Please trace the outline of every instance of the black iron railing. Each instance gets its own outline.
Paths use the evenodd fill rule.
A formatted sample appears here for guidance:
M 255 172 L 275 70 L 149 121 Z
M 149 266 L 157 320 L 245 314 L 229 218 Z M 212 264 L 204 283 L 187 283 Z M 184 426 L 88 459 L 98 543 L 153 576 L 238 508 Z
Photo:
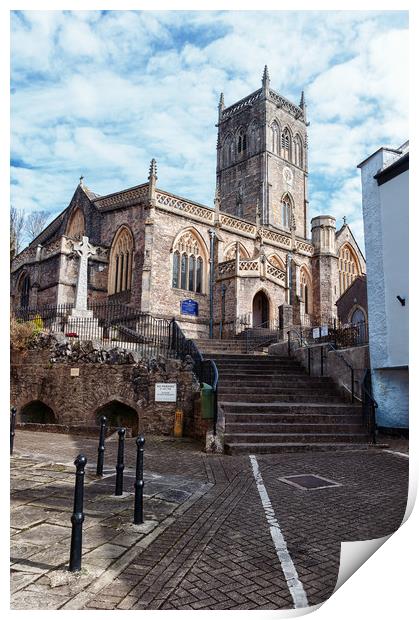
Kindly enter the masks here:
M 41 328 L 55 332 L 61 332 L 69 338 L 81 341 L 97 341 L 103 346 L 113 346 L 136 351 L 145 359 L 159 355 L 167 356 L 171 354 L 170 339 L 170 321 L 163 319 L 157 318 L 120 303 L 94 302 L 88 304 L 88 309 L 92 311 L 93 317 L 79 317 L 70 315 L 74 304 L 67 304 L 44 306 L 33 308 L 16 308 L 13 313 L 18 320 L 39 322 Z
M 336 349 L 349 348 L 368 344 L 368 322 L 360 322 L 356 324 L 343 324 L 334 319 L 332 323 L 309 327 L 302 325 L 299 328 L 300 335 L 310 344 L 332 343 Z
M 355 370 L 352 365 L 348 362 L 344 356 L 331 342 L 321 343 L 317 346 L 313 346 L 313 343 L 308 340 L 304 335 L 303 330 L 298 331 L 293 329 L 288 331 L 288 356 L 291 356 L 294 350 L 298 348 L 306 349 L 306 361 L 308 373 L 310 376 L 312 373 L 312 357 L 315 350 L 319 350 L 320 360 L 320 376 L 324 376 L 324 363 L 328 350 L 332 350 L 336 352 L 347 368 L 349 373 L 350 383 L 350 387 L 342 382 L 342 386 L 350 392 L 351 398 L 351 402 L 354 403 L 356 398 L 355 389 Z
M 177 357 L 183 360 L 188 356 L 193 360 L 193 371 L 202 385 L 204 383 L 210 385 L 213 391 L 213 434 L 217 435 L 218 407 L 218 370 L 214 360 L 209 359 L 205 359 L 194 341 L 187 338 L 176 321 L 173 318 L 170 324 L 170 347 L 175 357 Z

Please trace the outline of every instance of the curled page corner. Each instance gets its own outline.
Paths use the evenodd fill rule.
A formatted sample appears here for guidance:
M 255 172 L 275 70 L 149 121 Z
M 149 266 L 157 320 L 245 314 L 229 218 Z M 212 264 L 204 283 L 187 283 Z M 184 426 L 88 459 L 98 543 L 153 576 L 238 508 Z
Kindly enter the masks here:
M 333 594 L 373 555 L 392 535 L 392 534 L 380 538 L 360 541 L 341 542 L 341 548 L 340 563 L 338 576 L 335 588 Z

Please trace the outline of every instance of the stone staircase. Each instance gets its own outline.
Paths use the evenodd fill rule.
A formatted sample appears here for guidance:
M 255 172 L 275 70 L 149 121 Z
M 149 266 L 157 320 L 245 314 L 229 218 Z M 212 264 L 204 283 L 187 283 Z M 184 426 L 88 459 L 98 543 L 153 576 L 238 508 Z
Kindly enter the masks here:
M 368 446 L 368 436 L 362 422 L 361 406 L 345 401 L 329 377 L 310 377 L 298 362 L 287 357 L 260 355 L 247 355 L 232 344 L 226 346 L 224 341 L 213 341 L 208 349 L 201 343 L 201 351 L 216 362 L 219 372 L 219 390 L 218 401 L 225 413 L 225 452 L 231 454 L 291 452 L 322 450 L 357 449 Z

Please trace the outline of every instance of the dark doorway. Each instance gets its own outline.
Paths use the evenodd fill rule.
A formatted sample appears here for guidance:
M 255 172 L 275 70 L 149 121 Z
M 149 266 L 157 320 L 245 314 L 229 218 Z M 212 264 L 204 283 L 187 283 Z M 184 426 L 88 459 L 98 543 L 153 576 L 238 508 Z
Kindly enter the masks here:
M 20 422 L 25 423 L 50 424 L 56 424 L 57 422 L 53 410 L 41 401 L 37 400 L 29 403 L 22 408 L 20 414 Z
M 96 416 L 97 422 L 98 424 L 101 416 L 106 416 L 109 426 L 116 427 L 126 427 L 131 429 L 133 437 L 138 434 L 138 415 L 134 408 L 115 400 L 106 404 L 97 411 Z
M 266 328 L 269 327 L 269 301 L 266 295 L 263 291 L 259 291 L 255 296 L 253 300 L 253 328 L 260 327 Z

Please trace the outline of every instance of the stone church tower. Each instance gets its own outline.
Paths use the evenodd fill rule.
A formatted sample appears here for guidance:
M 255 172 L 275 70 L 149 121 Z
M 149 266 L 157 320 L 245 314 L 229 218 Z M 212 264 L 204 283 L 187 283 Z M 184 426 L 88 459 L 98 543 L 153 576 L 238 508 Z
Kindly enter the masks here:
M 156 162 L 152 158 L 148 181 L 100 197 L 81 181 L 68 206 L 12 261 L 12 305 L 22 308 L 38 308 L 59 304 L 74 305 L 80 268 L 74 249 L 83 236 L 97 249 L 88 262 L 88 304 L 107 302 L 130 307 L 164 320 L 176 319 L 188 337 L 233 332 L 244 327 L 267 328 L 329 325 L 336 315 L 336 302 L 359 275 L 365 273 L 365 260 L 347 223 L 337 230 L 333 215 L 320 215 L 312 219 L 309 231 L 307 188 L 307 119 L 304 94 L 297 106 L 271 89 L 268 71 L 265 66 L 261 88 L 227 108 L 221 95 L 218 112 L 217 181 L 215 208 L 203 205 L 163 189 L 158 181 Z
M 307 239 L 307 156 L 306 109 L 303 92 L 298 107 L 271 89 L 268 70 L 265 65 L 261 88 L 229 107 L 225 107 L 222 93 L 219 105 L 217 152 L 217 181 L 222 211 L 249 221 L 293 233 L 300 238 Z

